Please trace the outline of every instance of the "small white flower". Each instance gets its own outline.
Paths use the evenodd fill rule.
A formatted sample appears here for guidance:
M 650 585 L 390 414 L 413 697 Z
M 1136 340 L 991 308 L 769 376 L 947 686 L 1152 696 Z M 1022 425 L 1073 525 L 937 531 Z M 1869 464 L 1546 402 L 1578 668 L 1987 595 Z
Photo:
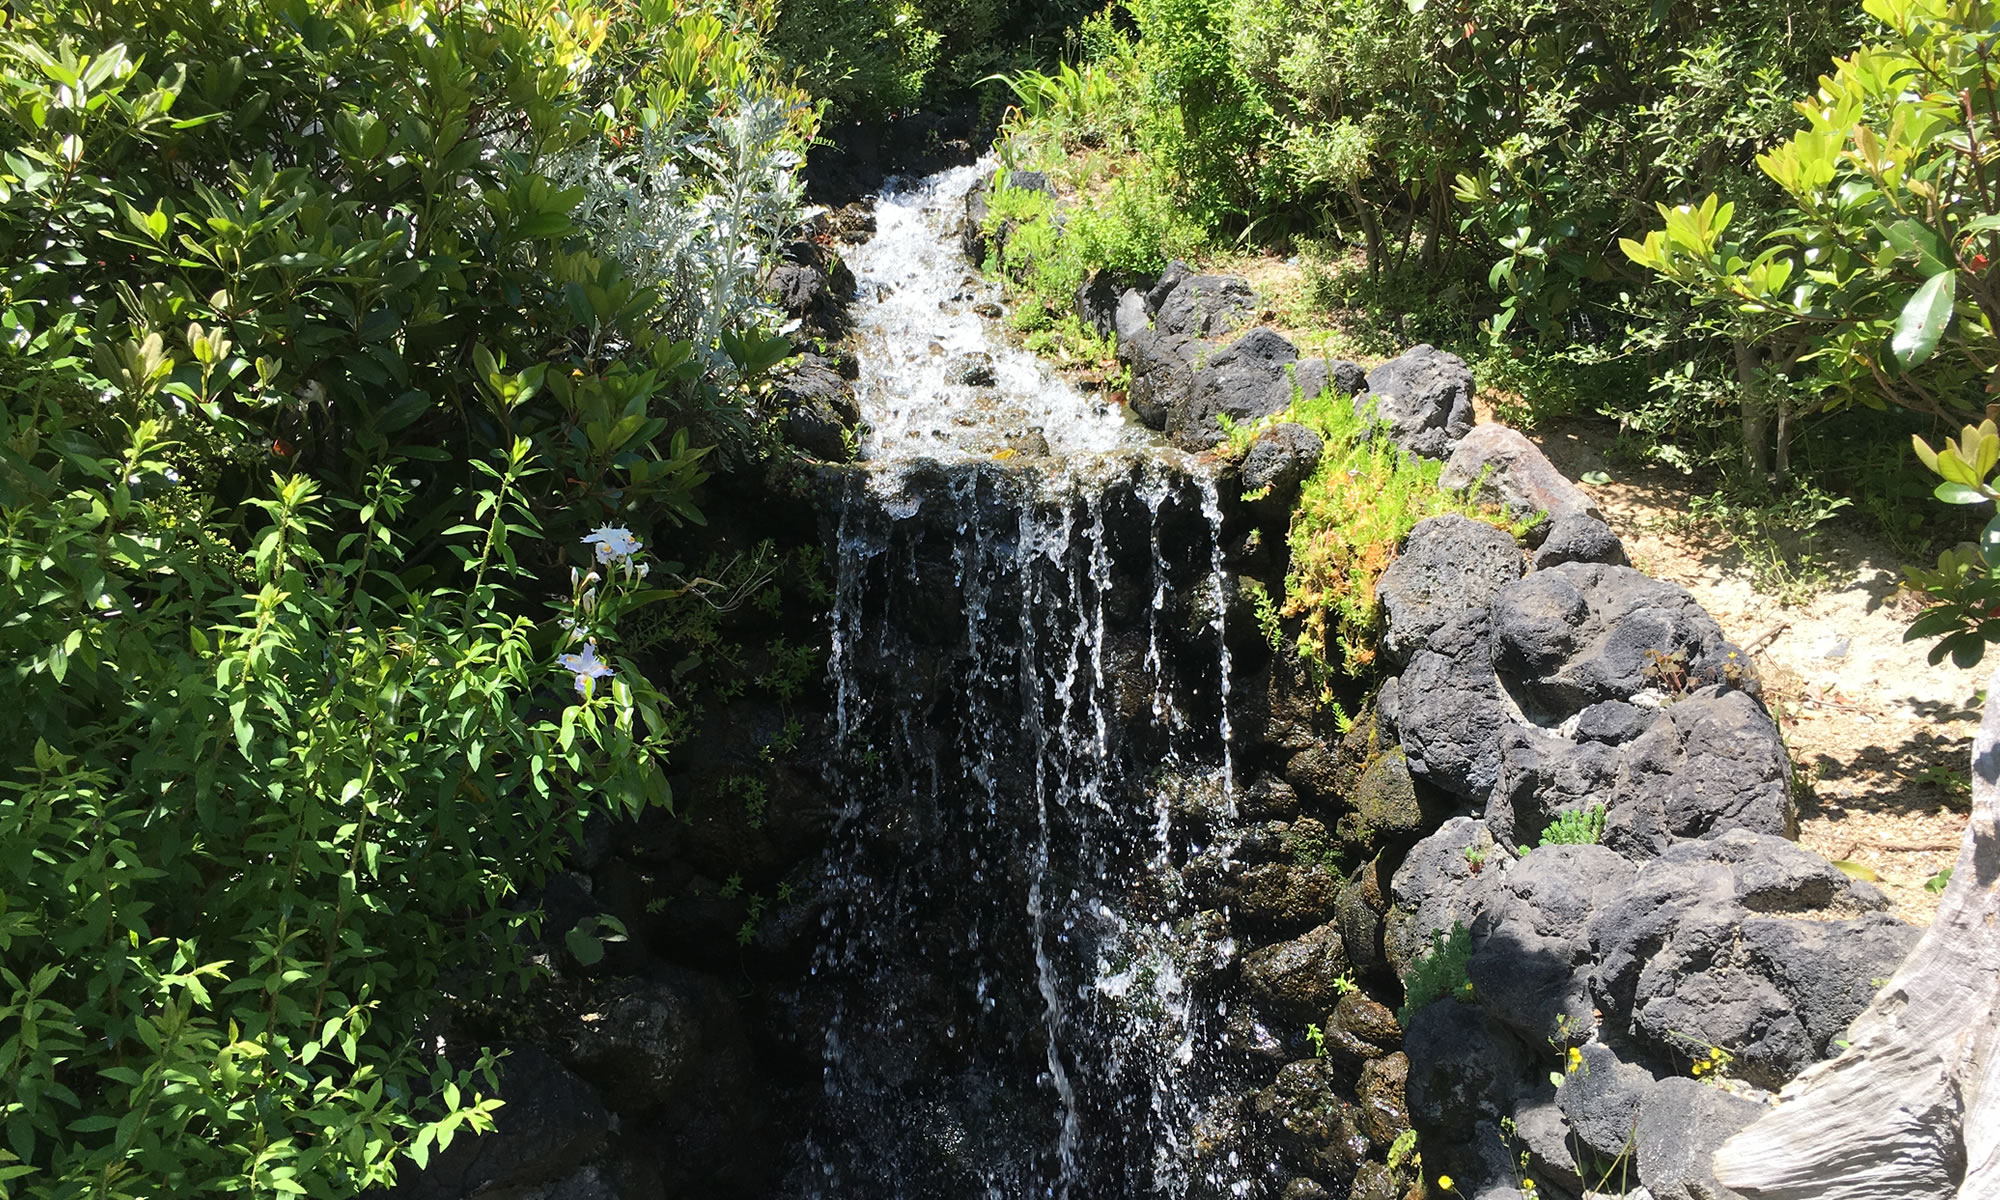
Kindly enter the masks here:
M 181 478 L 176 469 L 168 468 L 163 474 L 166 481 L 170 484 L 177 485 L 181 482 Z
M 646 562 L 639 562 L 636 567 L 637 578 L 644 579 L 650 574 L 650 563 Z
M 595 530 L 581 539 L 582 543 L 595 545 L 597 560 L 602 563 L 609 563 L 627 558 L 641 550 L 642 544 L 628 529 L 618 526 L 605 526 Z
M 16 348 L 26 347 L 31 338 L 31 334 L 25 326 L 17 326 L 11 337 L 11 343 Z
M 592 693 L 595 679 L 615 674 L 614 670 L 597 658 L 594 640 L 587 641 L 582 652 L 559 655 L 558 661 L 562 668 L 574 674 L 576 689 L 580 695 L 588 699 Z

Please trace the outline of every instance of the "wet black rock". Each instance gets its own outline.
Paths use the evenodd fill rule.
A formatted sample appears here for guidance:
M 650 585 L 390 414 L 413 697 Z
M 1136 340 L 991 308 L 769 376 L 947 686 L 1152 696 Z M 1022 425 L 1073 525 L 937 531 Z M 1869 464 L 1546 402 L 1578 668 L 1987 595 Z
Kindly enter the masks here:
M 1499 505 L 1512 521 L 1538 521 L 1530 536 L 1537 540 L 1549 532 L 1548 523 L 1574 517 L 1601 518 L 1602 514 L 1588 495 L 1562 475 L 1534 444 L 1521 433 L 1505 425 L 1490 423 L 1476 425 L 1457 443 L 1440 478 L 1440 486 L 1455 491 L 1476 490 L 1479 501 Z
M 1374 420 L 1387 422 L 1389 436 L 1408 451 L 1435 459 L 1448 458 L 1455 444 L 1473 429 L 1473 375 L 1460 358 L 1424 343 L 1373 369 L 1367 376 L 1368 390 L 1355 401 L 1356 412 L 1371 413 Z
M 1244 987 L 1262 1011 L 1281 1023 L 1300 1028 L 1319 1023 L 1339 999 L 1338 985 L 1349 969 L 1338 926 L 1330 922 L 1293 939 L 1261 947 L 1244 955 L 1241 970 Z
M 1184 449 L 1199 450 L 1215 445 L 1227 437 L 1218 418 L 1225 416 L 1240 426 L 1283 410 L 1291 401 L 1291 383 L 1285 367 L 1297 360 L 1297 349 L 1277 332 L 1261 327 L 1248 332 L 1229 345 L 1196 362 L 1191 390 L 1177 403 L 1169 404 L 1165 429 Z M 1168 335 L 1183 332 L 1163 321 L 1158 328 Z M 1176 297 L 1194 284 L 1192 279 L 1175 292 Z
M 1657 1200 L 1730 1200 L 1738 1194 L 1722 1187 L 1713 1174 L 1710 1159 L 1723 1142 L 1768 1110 L 1765 1106 L 1687 1078 L 1669 1078 L 1661 1080 L 1648 1094 L 1640 1108 L 1636 1128 L 1636 1164 L 1638 1180 Z
M 1268 490 L 1272 499 L 1288 504 L 1299 486 L 1317 467 L 1324 450 L 1324 443 L 1320 436 L 1303 425 L 1288 422 L 1269 427 L 1255 438 L 1241 465 L 1242 484 L 1246 491 Z
M 623 1113 L 655 1107 L 673 1094 L 699 1050 L 698 1020 L 691 999 L 680 989 L 664 983 L 622 978 L 608 986 L 579 1017 L 570 1033 L 566 1056 L 571 1066 L 597 1084 L 610 1108 Z
M 1347 810 L 1339 817 L 1334 829 L 1344 848 L 1358 856 L 1372 857 L 1387 849 L 1399 849 L 1416 841 L 1432 823 L 1419 799 L 1404 753 L 1398 748 L 1390 748 L 1369 762 L 1347 795 Z
M 1285 1164 L 1327 1186 L 1343 1188 L 1369 1154 L 1370 1140 L 1362 1128 L 1361 1115 L 1349 1098 L 1350 1084 L 1328 1060 L 1315 1058 L 1290 1063 L 1281 1069 L 1272 1085 L 1251 1097 L 1251 1110 L 1275 1146 Z
M 1388 905 L 1381 883 L 1379 860 L 1371 859 L 1360 867 L 1341 887 L 1336 904 L 1336 919 L 1340 926 L 1343 942 L 1355 971 L 1363 975 L 1376 971 L 1384 962 L 1382 945 L 1384 918 Z
M 1378 1150 L 1387 1150 L 1410 1126 L 1406 1091 L 1410 1067 L 1408 1057 L 1400 1051 L 1368 1060 L 1364 1063 L 1356 1089 L 1356 1099 L 1362 1128 Z
M 1218 895 L 1232 908 L 1232 918 L 1239 927 L 1256 935 L 1281 937 L 1295 935 L 1324 922 L 1332 914 L 1340 880 L 1325 865 L 1272 862 L 1237 868 L 1221 885 Z
M 1603 521 L 1585 514 L 1572 513 L 1555 519 L 1547 526 L 1542 542 L 1533 555 L 1533 567 L 1542 569 L 1568 562 L 1599 563 L 1618 566 L 1629 565 L 1622 542 Z
M 774 394 L 781 408 L 780 430 L 788 441 L 820 459 L 843 462 L 849 457 L 848 436 L 861 417 L 851 384 L 836 362 L 818 355 L 803 354 L 787 363 L 774 377 Z
M 1523 705 L 1556 722 L 1600 700 L 1627 700 L 1648 689 L 1673 696 L 1707 685 L 1748 686 L 1753 682 L 1746 659 L 1687 590 L 1628 568 L 1589 563 L 1569 563 L 1533 572 L 1502 590 L 1492 606 L 1493 660 Z
M 1492 524 L 1449 513 L 1419 522 L 1411 531 L 1395 561 L 1382 573 L 1375 592 L 1386 623 L 1380 644 L 1392 662 L 1401 665 L 1427 644 L 1444 623 L 1471 610 L 1486 608 L 1505 586 L 1519 579 L 1523 572 L 1522 555 L 1512 536 Z
M 1412 656 L 1399 682 L 1394 720 L 1414 778 L 1477 805 L 1483 805 L 1498 776 L 1500 733 L 1515 721 L 1490 661 L 1491 627 L 1486 610 L 1474 608 L 1444 622 Z
M 944 382 L 949 385 L 973 387 L 991 387 L 998 381 L 991 353 L 980 351 L 960 355 L 947 364 L 944 373 Z

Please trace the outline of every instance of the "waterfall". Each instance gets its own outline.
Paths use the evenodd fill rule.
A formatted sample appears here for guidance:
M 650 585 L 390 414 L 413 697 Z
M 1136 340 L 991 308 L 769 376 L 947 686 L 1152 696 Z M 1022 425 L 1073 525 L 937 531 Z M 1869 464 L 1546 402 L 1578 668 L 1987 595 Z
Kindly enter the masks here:
M 1198 1164 L 1193 1145 L 1228 1083 L 1219 1044 L 1225 1011 L 1209 982 L 1236 952 L 1224 928 L 1188 903 L 1180 872 L 1232 809 L 1224 510 L 1205 465 L 1159 445 L 1114 406 L 1075 390 L 1027 353 L 994 339 L 947 226 L 978 171 L 968 167 L 881 197 L 876 238 L 852 256 L 863 294 L 855 316 L 863 353 L 864 463 L 831 473 L 826 509 L 834 580 L 830 663 L 837 729 L 829 783 L 838 817 L 819 881 L 826 915 L 809 985 L 822 996 L 824 1091 L 821 1113 L 788 1192 L 798 1197 L 1094 1197 L 1229 1194 L 1235 1183 Z M 969 355 L 984 367 L 974 383 L 950 382 L 952 363 Z

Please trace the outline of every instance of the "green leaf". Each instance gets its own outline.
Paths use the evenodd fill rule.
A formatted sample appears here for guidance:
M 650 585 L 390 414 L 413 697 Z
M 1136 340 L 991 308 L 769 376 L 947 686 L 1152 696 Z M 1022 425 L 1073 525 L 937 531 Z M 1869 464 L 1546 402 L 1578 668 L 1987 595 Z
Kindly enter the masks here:
M 1955 272 L 1944 272 L 1931 276 L 1906 303 L 1898 319 L 1890 343 L 1891 354 L 1904 367 L 1914 367 L 1929 359 L 1952 315 L 1955 296 Z
M 587 966 L 593 966 L 604 958 L 604 948 L 602 942 L 597 938 L 584 931 L 581 924 L 565 933 L 565 945 L 580 964 Z
M 1934 496 L 1945 503 L 1959 505 L 1981 503 L 1988 499 L 1987 495 L 1977 488 L 1957 482 L 1943 482 L 1934 489 Z

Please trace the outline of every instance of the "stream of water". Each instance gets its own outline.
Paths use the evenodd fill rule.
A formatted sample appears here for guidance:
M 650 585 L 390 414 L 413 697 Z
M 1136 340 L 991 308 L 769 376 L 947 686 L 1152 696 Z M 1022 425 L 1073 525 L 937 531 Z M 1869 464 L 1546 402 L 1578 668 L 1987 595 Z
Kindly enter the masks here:
M 1187 812 L 1228 813 L 1232 799 L 1223 507 L 1203 466 L 1159 444 L 1116 406 L 1067 384 L 976 309 L 992 298 L 958 250 L 954 224 L 986 167 L 966 167 L 885 191 L 876 204 L 877 235 L 849 256 L 857 276 L 864 461 L 838 479 L 830 540 L 836 579 L 830 670 L 836 696 L 838 821 L 821 883 L 831 902 L 812 974 L 826 1000 L 824 1111 L 790 1188 L 797 1197 L 1105 1197 L 1245 1194 L 1246 1184 L 1194 1152 L 1222 1084 L 1218 1032 L 1225 1014 L 1206 982 L 1235 952 L 1226 930 L 1186 901 L 1180 872 L 1216 821 L 1185 821 Z

